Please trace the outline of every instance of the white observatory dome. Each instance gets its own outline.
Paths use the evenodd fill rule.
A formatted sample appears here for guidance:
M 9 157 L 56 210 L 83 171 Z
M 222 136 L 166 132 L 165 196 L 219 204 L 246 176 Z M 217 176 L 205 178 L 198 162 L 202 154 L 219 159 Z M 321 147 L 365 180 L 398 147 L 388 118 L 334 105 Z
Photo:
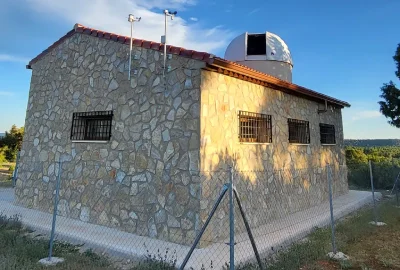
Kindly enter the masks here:
M 292 80 L 292 71 L 293 63 L 289 49 L 285 42 L 278 36 L 269 32 L 255 34 L 246 32 L 235 38 L 228 46 L 225 53 L 225 59 L 239 63 L 264 73 L 266 73 L 279 78 L 283 80 L 291 82 Z

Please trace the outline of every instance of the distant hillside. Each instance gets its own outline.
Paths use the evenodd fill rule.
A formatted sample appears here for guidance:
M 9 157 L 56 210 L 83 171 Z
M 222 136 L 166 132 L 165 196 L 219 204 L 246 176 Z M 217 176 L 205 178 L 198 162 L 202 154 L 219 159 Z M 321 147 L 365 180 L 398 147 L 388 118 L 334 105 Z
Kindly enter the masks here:
M 387 146 L 400 146 L 400 139 L 346 139 L 344 140 L 345 146 L 349 146 L 368 147 Z
M 1 133 L 0 131 L 0 138 L 4 137 L 5 135 L 5 133 Z

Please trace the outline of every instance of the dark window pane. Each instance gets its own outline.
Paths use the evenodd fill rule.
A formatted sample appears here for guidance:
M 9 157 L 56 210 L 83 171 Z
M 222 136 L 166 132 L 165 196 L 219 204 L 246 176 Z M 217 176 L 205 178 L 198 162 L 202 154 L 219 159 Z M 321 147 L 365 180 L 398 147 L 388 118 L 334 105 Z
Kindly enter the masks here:
M 71 131 L 71 140 L 110 140 L 111 134 L 111 129 L 113 113 L 112 111 L 98 111 L 96 112 L 81 112 L 73 113 L 73 117 Z
M 266 55 L 266 35 L 264 34 L 249 34 L 247 38 L 247 55 Z
M 271 115 L 262 114 L 240 111 L 239 112 L 239 141 L 242 142 L 270 143 L 272 142 L 272 124 Z
M 289 142 L 292 143 L 310 144 L 310 138 L 309 123 L 310 122 L 301 120 L 293 119 L 288 119 L 289 138 Z
M 320 134 L 321 144 L 336 144 L 335 133 L 335 129 L 334 125 L 324 124 L 321 123 L 320 126 Z

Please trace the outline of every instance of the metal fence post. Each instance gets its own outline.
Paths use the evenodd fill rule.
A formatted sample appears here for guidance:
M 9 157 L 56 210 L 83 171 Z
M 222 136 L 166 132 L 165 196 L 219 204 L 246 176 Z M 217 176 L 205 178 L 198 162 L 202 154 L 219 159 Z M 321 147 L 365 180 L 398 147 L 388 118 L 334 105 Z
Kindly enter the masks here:
M 49 248 L 49 252 L 48 261 L 50 261 L 52 256 L 53 247 L 55 230 L 56 223 L 56 219 L 58 206 L 59 196 L 60 184 L 60 180 L 62 165 L 62 164 L 59 160 L 59 166 L 57 178 L 56 187 L 56 192 L 54 202 L 54 207 L 52 223 L 52 228 L 51 232 Z
M 234 188 L 234 194 L 236 198 L 237 203 L 239 208 L 240 213 L 243 219 L 251 244 L 256 257 L 257 262 L 260 270 L 263 270 L 263 268 L 260 256 L 256 246 L 256 244 L 247 219 L 244 211 L 238 194 L 236 188 Z
M 370 159 L 369 162 L 370 177 L 371 181 L 371 188 L 372 192 L 373 204 L 374 220 L 374 221 L 376 225 L 378 221 L 376 205 L 374 190 L 373 171 L 372 173 L 372 163 Z
M 396 187 L 400 176 L 400 171 L 397 176 L 392 189 L 390 195 L 392 195 L 393 191 Z
M 209 223 L 210 222 L 218 207 L 226 193 L 229 188 L 229 184 L 224 184 L 224 185 L 217 200 L 214 205 L 207 219 L 196 238 L 191 248 L 185 258 L 183 262 L 179 268 L 180 270 L 184 270 L 184 269 L 192 254 L 195 248 L 198 244 Z
M 333 253 L 336 254 L 337 252 L 336 244 L 335 239 L 335 226 L 334 222 L 333 203 L 333 198 L 332 183 L 332 179 L 330 171 L 330 165 L 328 164 L 326 168 L 327 168 L 327 174 L 329 189 L 329 196 L 330 210 L 331 228 L 331 237 Z
M 230 231 L 230 270 L 234 270 L 234 244 L 235 246 L 234 239 L 234 232 L 235 234 L 234 225 L 234 199 L 233 201 L 234 194 L 233 167 L 230 167 L 230 180 L 229 199 L 230 209 L 229 213 Z
M 12 187 L 15 188 L 16 184 L 16 180 L 18 176 L 19 161 L 20 159 L 20 151 L 18 151 L 16 160 L 16 164 L 12 175 Z

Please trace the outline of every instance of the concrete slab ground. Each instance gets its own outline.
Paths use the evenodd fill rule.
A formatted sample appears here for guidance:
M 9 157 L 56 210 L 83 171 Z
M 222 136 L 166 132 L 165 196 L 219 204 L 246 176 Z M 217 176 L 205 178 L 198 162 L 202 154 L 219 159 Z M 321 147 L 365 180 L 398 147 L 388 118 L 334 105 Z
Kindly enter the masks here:
M 49 258 L 44 258 L 40 260 L 39 259 L 39 263 L 44 265 L 47 266 L 53 266 L 60 263 L 64 262 L 64 259 L 62 258 L 55 257 L 51 257 L 49 261 Z
M 326 255 L 330 258 L 334 260 L 341 261 L 345 260 L 349 260 L 350 259 L 349 256 L 348 256 L 341 252 L 333 253 L 335 252 L 330 252 Z
M 57 239 L 68 241 L 74 244 L 81 244 L 100 252 L 106 252 L 114 256 L 121 256 L 131 259 L 140 259 L 149 254 L 155 255 L 160 254 L 165 256 L 165 251 L 169 249 L 169 254 L 176 252 L 177 260 L 177 266 L 181 265 L 190 247 L 132 234 L 115 229 L 58 216 L 57 218 L 56 235 Z M 252 230 L 258 250 L 263 257 L 280 248 L 286 246 L 294 241 L 302 239 L 316 227 L 322 227 L 328 225 L 330 221 L 329 202 L 322 204 L 261 226 Z M 8 189 L 0 191 L 0 213 L 11 216 L 16 214 L 20 215 L 22 223 L 30 228 L 44 234 L 50 234 L 52 215 L 47 213 L 14 205 L 10 198 L 12 190 Z M 200 269 L 203 264 L 206 269 L 212 264 L 213 269 L 221 269 L 229 259 L 229 249 L 228 240 L 212 244 L 204 248 L 196 249 L 188 263 L 186 268 Z M 366 204 L 372 202 L 372 196 L 370 192 L 362 191 L 350 191 L 349 193 L 334 199 L 334 215 L 336 220 L 356 210 Z M 235 235 L 235 264 L 255 261 L 250 242 L 246 234 Z M 381 193 L 376 193 L 375 198 L 381 198 Z
M 0 200 L 3 201 L 13 202 L 14 200 L 14 192 L 13 188 L 0 188 Z
M 387 224 L 383 222 L 379 222 L 378 220 L 378 222 L 372 221 L 368 223 L 375 226 L 386 226 Z

